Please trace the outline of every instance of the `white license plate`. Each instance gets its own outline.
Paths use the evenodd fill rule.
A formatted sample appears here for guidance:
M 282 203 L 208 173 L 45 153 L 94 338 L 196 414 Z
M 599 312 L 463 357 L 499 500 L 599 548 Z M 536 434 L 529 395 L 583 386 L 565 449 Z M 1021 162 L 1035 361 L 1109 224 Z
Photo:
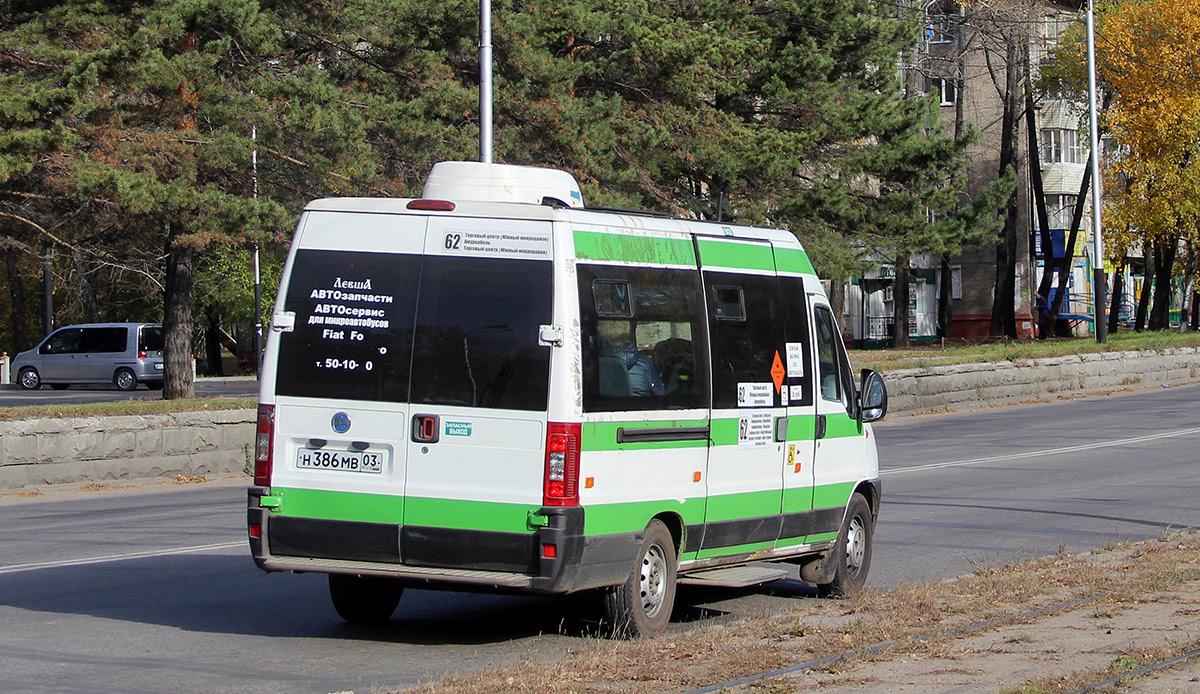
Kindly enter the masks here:
M 163 363 L 159 362 L 153 365 L 156 370 L 163 370 Z
M 302 448 L 297 451 L 296 468 L 310 469 L 333 470 L 374 474 L 379 474 L 383 471 L 384 453 L 372 452 L 342 451 L 306 448 Z

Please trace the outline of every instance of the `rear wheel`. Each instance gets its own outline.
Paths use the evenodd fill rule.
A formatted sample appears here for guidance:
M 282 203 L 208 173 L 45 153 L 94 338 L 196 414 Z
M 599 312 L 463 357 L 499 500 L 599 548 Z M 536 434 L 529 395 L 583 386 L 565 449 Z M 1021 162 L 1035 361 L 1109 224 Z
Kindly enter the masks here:
M 379 624 L 387 621 L 395 611 L 403 590 L 402 586 L 391 580 L 379 577 L 329 574 L 330 593 L 335 610 L 345 621 L 356 624 Z
M 50 384 L 50 387 L 55 390 L 63 390 L 68 388 L 70 384 L 60 383 L 58 384 Z
M 664 523 L 656 519 L 648 525 L 630 576 L 624 583 L 606 591 L 604 602 L 606 622 L 611 625 L 613 636 L 630 638 L 647 636 L 662 632 L 669 623 L 676 593 L 677 561 L 674 539 Z
M 156 381 L 147 381 L 146 384 L 149 389 L 154 390 L 161 390 L 163 387 L 163 383 L 160 379 Z
M 117 388 L 123 391 L 131 391 L 136 389 L 138 382 L 136 377 L 132 371 L 128 369 L 123 368 L 117 370 L 114 375 L 113 381 Z
M 39 388 L 41 384 L 40 376 L 35 368 L 29 367 L 25 367 L 19 372 L 18 381 L 22 389 L 30 390 Z
M 858 593 L 864 587 L 869 570 L 872 551 L 873 519 L 868 502 L 861 494 L 855 493 L 851 497 L 846 516 L 832 552 L 830 559 L 834 564 L 833 580 L 829 583 L 821 583 L 817 584 L 819 594 L 824 597 L 844 597 Z

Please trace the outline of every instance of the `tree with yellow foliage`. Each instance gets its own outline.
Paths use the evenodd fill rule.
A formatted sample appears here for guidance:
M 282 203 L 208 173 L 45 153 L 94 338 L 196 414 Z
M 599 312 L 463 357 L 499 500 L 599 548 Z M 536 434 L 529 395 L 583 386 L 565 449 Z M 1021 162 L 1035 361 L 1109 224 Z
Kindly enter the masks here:
M 1150 313 L 1149 329 L 1165 329 L 1168 325 L 1172 286 L 1180 245 L 1186 246 L 1188 258 L 1185 285 L 1190 285 L 1200 244 L 1200 90 L 1195 89 L 1200 73 L 1200 0 L 1119 0 L 1097 8 L 1097 75 L 1109 103 L 1102 116 L 1102 125 L 1112 141 L 1104 160 L 1105 198 L 1104 235 L 1115 242 L 1107 244 L 1110 259 L 1119 261 L 1129 248 L 1141 245 L 1147 249 L 1147 276 L 1155 278 L 1154 303 Z M 1083 93 L 1086 77 L 1082 30 L 1062 43 L 1046 76 L 1059 85 Z

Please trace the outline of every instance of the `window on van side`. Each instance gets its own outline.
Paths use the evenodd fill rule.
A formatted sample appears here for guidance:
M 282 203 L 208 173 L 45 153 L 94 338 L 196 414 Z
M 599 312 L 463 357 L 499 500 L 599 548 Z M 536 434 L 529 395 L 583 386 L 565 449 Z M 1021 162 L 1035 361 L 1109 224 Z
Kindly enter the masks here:
M 712 339 L 713 407 L 719 409 L 755 406 L 775 406 L 781 403 L 770 372 L 777 354 L 783 361 L 786 352 L 783 329 L 785 316 L 778 280 L 775 276 L 751 275 L 705 271 L 704 280 L 709 291 Z M 751 405 L 746 402 L 749 384 L 769 384 L 772 397 L 772 405 Z M 740 320 L 728 319 L 721 315 L 722 305 L 732 308 L 730 300 L 734 295 L 730 288 L 739 289 L 744 307 L 744 318 Z
M 783 355 L 787 373 L 785 383 L 789 390 L 789 405 L 811 405 L 813 401 L 811 354 L 812 345 L 808 320 L 808 302 L 802 277 L 781 277 L 778 281 L 782 292 L 785 315 L 785 335 L 787 352 Z
M 82 344 L 82 329 L 77 328 L 61 329 L 49 337 L 39 348 L 39 354 L 66 354 L 79 352 Z
M 421 258 L 415 255 L 319 250 L 300 250 L 295 257 L 284 302 L 284 310 L 295 312 L 295 330 L 279 334 L 276 392 L 281 395 L 400 402 L 407 402 L 412 351 L 412 334 Z
M 853 412 L 853 396 L 854 387 L 850 380 L 849 367 L 844 352 L 844 347 L 840 344 L 841 338 L 830 310 L 823 306 L 818 306 L 815 311 L 819 370 L 819 390 L 824 400 L 839 401 L 845 406 L 848 412 Z
M 708 408 L 708 389 L 704 310 L 699 274 L 696 270 L 628 267 L 580 264 L 577 268 L 581 318 L 584 408 L 586 412 Z
M 83 329 L 82 344 L 80 351 L 88 353 L 117 353 L 124 352 L 127 344 L 128 328 L 122 327 L 96 327 Z
M 539 325 L 552 323 L 553 267 L 550 262 L 527 260 L 425 256 L 416 319 L 410 402 L 417 403 L 523 410 L 545 410 L 548 398 L 550 349 L 538 345 Z

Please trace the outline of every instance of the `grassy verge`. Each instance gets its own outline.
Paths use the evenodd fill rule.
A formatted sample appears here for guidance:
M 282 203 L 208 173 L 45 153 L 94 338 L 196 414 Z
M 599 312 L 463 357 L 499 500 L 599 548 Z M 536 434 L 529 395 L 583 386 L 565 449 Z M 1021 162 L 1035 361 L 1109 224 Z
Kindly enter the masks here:
M 840 674 L 865 661 L 886 661 L 900 653 L 910 659 L 924 654 L 935 656 L 951 647 L 957 635 L 948 630 L 1000 618 L 1022 624 L 1031 610 L 1059 606 L 1073 600 L 1103 596 L 1083 605 L 1063 608 L 1114 613 L 1146 601 L 1148 593 L 1168 591 L 1195 579 L 1200 558 L 1200 534 L 1180 534 L 1145 543 L 1112 546 L 1086 555 L 1074 555 L 1061 551 L 1054 556 L 995 567 L 981 566 L 971 575 L 948 581 L 919 583 L 882 593 L 869 592 L 844 601 L 797 599 L 795 606 L 781 612 L 650 639 L 628 642 L 590 640 L 551 661 L 531 660 L 514 667 L 446 678 L 436 683 L 404 691 L 418 694 L 537 692 L 552 694 L 583 691 L 633 693 L 690 690 L 850 652 L 852 658 L 825 666 L 821 671 Z M 787 682 L 769 681 L 752 686 L 749 691 L 795 691 Z M 1025 692 L 1066 691 L 1053 682 L 1036 682 Z M 898 644 L 875 654 L 865 650 L 880 643 Z
M 0 408 L 0 421 L 45 418 L 91 417 L 106 416 L 162 414 L 189 411 L 243 409 L 256 407 L 258 400 L 254 397 L 217 397 L 180 400 L 130 400 L 110 402 L 12 407 Z
M 855 350 L 851 352 L 851 362 L 857 368 L 870 368 L 883 372 L 904 369 L 971 363 L 1018 362 L 1026 360 L 1099 352 L 1144 351 L 1183 347 L 1200 347 L 1200 332 L 1179 333 L 1171 331 L 1161 331 L 1137 333 L 1130 331 L 1110 335 L 1107 344 L 1099 344 L 1090 338 L 994 342 L 985 344 L 967 345 L 958 343 L 900 350 Z

